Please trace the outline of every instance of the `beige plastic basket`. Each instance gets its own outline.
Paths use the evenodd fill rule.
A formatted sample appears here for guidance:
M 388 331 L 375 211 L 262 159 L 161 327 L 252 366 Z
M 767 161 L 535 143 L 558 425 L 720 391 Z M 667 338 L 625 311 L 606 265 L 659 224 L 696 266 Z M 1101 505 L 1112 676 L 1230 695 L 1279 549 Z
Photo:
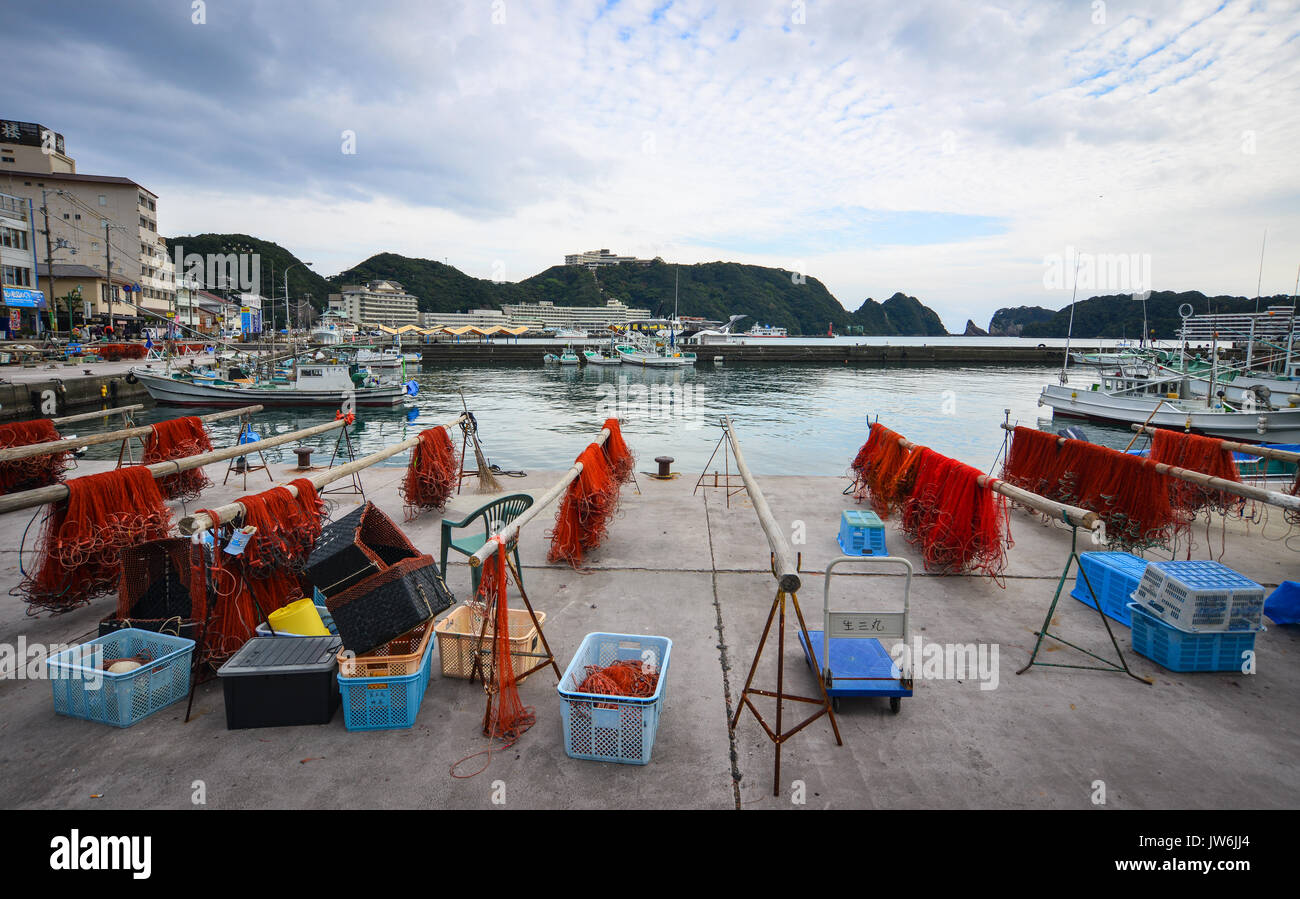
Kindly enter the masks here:
M 470 678 L 476 649 L 480 631 L 473 626 L 473 616 L 470 608 L 464 605 L 456 608 L 435 627 L 443 677 Z M 510 609 L 508 613 L 512 666 L 516 677 L 522 680 L 521 674 L 539 663 L 542 659 L 517 653 L 537 653 L 543 650 L 539 632 L 526 609 Z M 492 650 L 491 641 L 495 628 L 489 627 L 481 649 L 482 665 L 486 675 L 490 676 Z M 543 627 L 547 613 L 536 611 L 537 624 Z
M 434 630 L 433 620 L 429 619 L 401 636 L 365 654 L 354 656 L 347 651 L 340 649 L 337 655 L 340 675 L 344 677 L 399 677 L 417 673 L 420 669 L 420 664 Z

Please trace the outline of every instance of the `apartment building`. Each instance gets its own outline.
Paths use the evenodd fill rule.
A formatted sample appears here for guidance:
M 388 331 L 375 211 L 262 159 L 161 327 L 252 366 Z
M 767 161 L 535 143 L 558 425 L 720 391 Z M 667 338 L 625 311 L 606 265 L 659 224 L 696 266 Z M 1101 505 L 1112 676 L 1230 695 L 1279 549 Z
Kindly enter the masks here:
M 0 284 L 4 309 L 3 329 L 14 335 L 24 329 L 35 330 L 35 321 L 45 303 L 45 296 L 41 293 L 34 249 L 35 241 L 32 204 L 26 199 L 0 194 Z
M 642 265 L 648 265 L 655 261 L 662 261 L 661 256 L 654 259 L 641 259 L 631 256 L 622 256 L 614 254 L 607 248 L 602 248 L 597 250 L 589 250 L 582 253 L 568 254 L 564 257 L 566 265 L 583 265 L 591 269 L 606 265 L 615 265 L 623 263 L 634 263 Z
M 330 311 L 358 325 L 386 325 L 392 327 L 419 323 L 418 299 L 406 292 L 399 282 L 388 280 L 377 280 L 361 285 L 344 285 L 339 294 L 331 294 L 328 299 L 328 307 Z
M 139 307 L 161 315 L 172 309 L 175 299 L 175 270 L 157 226 L 157 195 L 127 177 L 77 174 L 74 160 L 65 153 L 63 137 L 35 123 L 0 120 L 0 192 L 31 201 L 38 240 L 36 255 L 45 262 L 45 222 L 47 212 L 54 265 L 78 264 L 110 272 L 113 284 L 123 280 L 131 289 L 119 291 L 110 309 L 108 296 L 95 298 L 94 315 L 101 318 L 140 318 Z
M 548 300 L 537 303 L 507 304 L 503 306 L 503 311 L 511 326 L 525 325 L 538 330 L 564 328 L 576 328 L 582 330 L 603 330 L 612 325 L 625 326 L 634 321 L 651 317 L 649 310 L 630 308 L 619 300 L 608 300 L 604 307 L 577 306 L 557 306 Z
M 496 326 L 509 327 L 511 323 L 502 311 L 491 309 L 475 309 L 468 312 L 429 312 L 420 314 L 420 326 L 426 328 L 474 326 L 485 328 Z

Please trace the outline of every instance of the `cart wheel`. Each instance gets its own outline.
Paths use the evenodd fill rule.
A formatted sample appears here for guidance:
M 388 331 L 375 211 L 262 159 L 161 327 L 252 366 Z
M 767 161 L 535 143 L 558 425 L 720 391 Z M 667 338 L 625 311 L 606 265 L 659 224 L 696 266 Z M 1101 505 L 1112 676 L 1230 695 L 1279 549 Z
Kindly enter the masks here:
M 890 708 L 892 713 L 896 714 L 900 712 L 901 706 L 901 697 L 890 697 Z
M 832 697 L 831 702 L 833 711 L 837 713 L 840 711 L 841 705 L 841 700 L 837 697 Z

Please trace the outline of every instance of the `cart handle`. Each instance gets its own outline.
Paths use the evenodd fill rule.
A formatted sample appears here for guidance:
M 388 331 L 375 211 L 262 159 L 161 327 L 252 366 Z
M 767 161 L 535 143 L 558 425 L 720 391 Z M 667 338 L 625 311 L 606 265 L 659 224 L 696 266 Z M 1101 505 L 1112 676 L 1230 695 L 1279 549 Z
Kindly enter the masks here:
M 859 556 L 838 556 L 827 564 L 824 577 L 823 604 L 823 661 L 829 674 L 831 621 L 830 623 L 829 590 L 833 569 L 843 563 L 890 563 L 904 566 L 906 575 L 903 602 L 903 643 L 907 645 L 910 628 L 910 586 L 914 570 L 912 564 L 907 559 L 896 556 L 863 557 Z

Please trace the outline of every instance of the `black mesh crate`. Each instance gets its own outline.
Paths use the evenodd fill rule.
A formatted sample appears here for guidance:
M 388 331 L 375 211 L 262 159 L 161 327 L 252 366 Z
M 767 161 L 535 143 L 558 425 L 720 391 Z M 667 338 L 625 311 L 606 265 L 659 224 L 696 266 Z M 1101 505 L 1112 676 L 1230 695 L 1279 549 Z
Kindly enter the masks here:
M 191 541 L 186 538 L 163 538 L 124 548 L 120 553 L 121 567 L 116 618 L 148 621 L 153 620 L 165 621 L 172 618 L 189 619 L 192 613 L 192 584 Z
M 399 637 L 454 604 L 454 598 L 439 574 L 435 560 L 429 555 L 422 555 L 402 560 L 334 595 L 326 597 L 326 605 L 332 615 L 344 648 L 360 655 Z
M 397 525 L 372 503 L 367 503 L 325 526 L 307 562 L 303 575 L 327 598 L 344 592 L 364 579 L 400 562 L 420 555 Z

